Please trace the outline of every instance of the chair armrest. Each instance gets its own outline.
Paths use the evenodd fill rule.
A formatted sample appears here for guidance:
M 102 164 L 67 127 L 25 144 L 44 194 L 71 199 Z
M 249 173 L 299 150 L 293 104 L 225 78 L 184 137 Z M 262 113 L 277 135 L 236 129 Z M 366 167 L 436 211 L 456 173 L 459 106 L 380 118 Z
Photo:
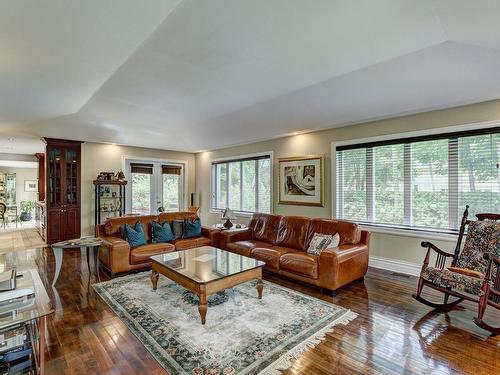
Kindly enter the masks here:
M 219 246 L 219 243 L 220 229 L 210 227 L 206 226 L 202 226 L 202 236 L 206 238 L 210 239 L 211 243 L 212 246 L 217 247 Z
M 249 240 L 251 239 L 251 233 L 250 229 L 243 229 L 241 230 L 233 230 L 221 231 L 220 234 L 220 247 L 223 249 L 227 249 L 227 244 L 233 242 Z
M 116 273 L 120 272 L 127 271 L 129 266 L 130 250 L 130 246 L 128 242 L 119 237 L 111 236 L 102 236 L 98 237 L 103 241 L 101 248 L 105 248 L 100 253 L 99 259 L 113 272 Z
M 448 253 L 442 250 L 435 245 L 430 242 L 425 241 L 421 243 L 421 246 L 428 249 L 431 249 L 440 254 L 446 257 L 453 257 L 456 255 L 449 253 Z
M 360 243 L 356 245 L 343 245 L 333 248 L 328 248 L 324 250 L 320 253 L 320 263 L 323 258 L 331 257 L 336 258 L 339 263 L 346 260 L 361 253 L 368 253 L 368 247 L 364 244 Z
M 98 237 L 103 241 L 102 245 L 108 247 L 108 248 L 121 247 L 127 247 L 130 249 L 129 243 L 125 240 L 119 237 L 111 236 L 102 236 Z

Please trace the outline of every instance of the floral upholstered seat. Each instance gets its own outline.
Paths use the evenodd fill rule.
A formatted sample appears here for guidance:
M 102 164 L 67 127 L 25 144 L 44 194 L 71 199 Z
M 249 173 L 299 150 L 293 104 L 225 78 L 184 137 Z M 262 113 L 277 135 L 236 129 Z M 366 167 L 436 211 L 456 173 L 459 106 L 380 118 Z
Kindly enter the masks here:
M 476 277 L 468 276 L 455 272 L 453 272 L 447 269 L 442 269 L 431 267 L 427 267 L 423 272 L 421 276 L 426 280 L 442 287 L 448 288 L 473 294 L 479 296 L 484 282 L 484 279 Z
M 457 260 L 456 266 L 461 269 L 475 271 L 483 275 L 483 277 L 475 277 L 445 269 L 435 268 L 430 266 L 425 269 L 421 276 L 426 280 L 442 287 L 448 288 L 473 294 L 479 296 L 484 282 L 484 276 L 489 262 L 483 259 L 484 252 L 491 252 L 500 257 L 500 223 L 492 221 L 474 221 L 469 223 L 467 238 L 464 247 Z M 491 276 L 494 280 L 497 271 L 495 267 Z

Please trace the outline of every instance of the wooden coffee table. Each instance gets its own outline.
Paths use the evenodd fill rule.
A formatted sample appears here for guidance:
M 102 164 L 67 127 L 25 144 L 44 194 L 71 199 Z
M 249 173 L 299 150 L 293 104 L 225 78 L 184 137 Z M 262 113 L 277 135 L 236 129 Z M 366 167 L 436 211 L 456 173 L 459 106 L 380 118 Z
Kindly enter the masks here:
M 159 274 L 163 275 L 199 296 L 199 304 L 198 308 L 202 324 L 205 324 L 207 309 L 207 296 L 257 278 L 257 293 L 260 300 L 263 292 L 262 269 L 265 263 L 254 259 L 209 246 L 204 246 L 196 248 L 164 254 L 152 256 L 152 271 L 151 278 L 153 290 L 157 289 Z

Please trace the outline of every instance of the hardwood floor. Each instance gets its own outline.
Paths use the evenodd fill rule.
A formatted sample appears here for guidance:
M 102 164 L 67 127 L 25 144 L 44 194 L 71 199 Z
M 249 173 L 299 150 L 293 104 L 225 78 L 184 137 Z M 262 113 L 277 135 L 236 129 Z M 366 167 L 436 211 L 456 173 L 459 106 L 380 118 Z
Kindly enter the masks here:
M 333 296 L 322 294 L 318 290 L 267 275 L 263 278 L 351 309 L 360 315 L 346 326 L 336 326 L 333 332 L 326 335 L 325 340 L 301 356 L 285 374 L 491 374 L 498 373 L 500 366 L 500 337 L 488 337 L 487 333 L 474 325 L 472 319 L 475 313 L 474 306 L 467 303 L 448 313 L 435 313 L 412 299 L 410 294 L 415 290 L 416 278 L 370 269 L 364 280 L 348 287 Z M 37 267 L 55 306 L 57 312 L 49 319 L 46 352 L 47 359 L 46 374 L 167 374 L 120 320 L 94 292 L 91 285 L 95 280 L 95 276 L 89 276 L 85 257 L 77 250 L 65 250 L 61 274 L 55 288 L 50 287 L 55 267 L 52 251 L 47 248 L 6 252 L 0 249 L 0 266 Z M 489 313 L 490 322 L 500 323 L 500 313 Z M 107 278 L 102 272 L 101 279 Z

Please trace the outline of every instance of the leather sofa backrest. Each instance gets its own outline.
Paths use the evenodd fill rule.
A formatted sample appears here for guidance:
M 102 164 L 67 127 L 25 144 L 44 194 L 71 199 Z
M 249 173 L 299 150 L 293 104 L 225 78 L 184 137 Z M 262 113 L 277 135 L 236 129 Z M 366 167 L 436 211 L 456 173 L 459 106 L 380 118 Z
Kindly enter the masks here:
M 249 228 L 252 232 L 252 236 L 255 240 L 262 241 L 270 243 L 274 245 L 276 240 L 277 233 L 278 227 L 282 216 L 277 215 L 265 214 L 261 213 L 257 213 L 253 215 L 251 220 L 249 224 Z
M 111 218 L 105 221 L 105 232 L 107 236 L 116 236 L 121 237 L 121 227 L 126 224 L 133 225 L 138 221 L 139 221 L 143 224 L 147 242 L 151 241 L 151 222 L 154 220 L 158 220 L 158 215 L 131 215 L 115 218 Z
M 356 244 L 360 242 L 361 236 L 361 231 L 359 227 L 356 223 L 349 222 L 332 219 L 311 219 L 309 227 L 307 241 L 306 246 L 308 246 L 314 235 L 314 233 L 331 234 L 339 233 L 340 239 L 340 245 L 345 245 Z
M 164 212 L 158 215 L 159 222 L 162 223 L 166 221 L 167 221 L 171 224 L 173 220 L 183 220 L 186 218 L 190 219 L 192 221 L 196 220 L 199 216 L 197 214 L 192 212 L 187 211 L 185 212 Z
M 307 217 L 297 216 L 285 216 L 281 218 L 277 234 L 276 245 L 281 246 L 292 248 L 304 251 L 306 250 L 306 244 L 308 233 L 309 224 L 311 219 Z

